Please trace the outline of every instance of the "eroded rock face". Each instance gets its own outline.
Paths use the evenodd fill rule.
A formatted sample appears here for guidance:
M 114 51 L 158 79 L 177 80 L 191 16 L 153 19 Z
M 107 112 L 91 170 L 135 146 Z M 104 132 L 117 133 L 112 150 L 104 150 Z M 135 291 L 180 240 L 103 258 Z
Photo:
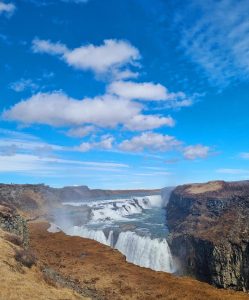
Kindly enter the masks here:
M 177 187 L 172 193 L 167 208 L 167 212 L 168 224 L 170 232 L 169 240 L 173 254 L 179 262 L 179 272 L 186 275 L 190 275 L 200 280 L 205 281 L 219 287 L 230 288 L 238 290 L 249 290 L 249 181 L 228 183 L 219 181 L 200 185 L 186 185 Z
M 29 237 L 27 223 L 25 219 L 17 213 L 15 209 L 0 205 L 0 228 L 11 233 L 16 235 L 20 237 L 22 241 L 24 247 L 28 247 L 29 243 Z
M 30 185 L 26 184 L 22 185 L 8 184 L 0 184 L 0 204 L 27 212 L 32 211 L 39 208 L 40 204 L 45 204 L 46 199 L 43 195 L 47 189 L 46 185 L 39 184 L 41 185 Z

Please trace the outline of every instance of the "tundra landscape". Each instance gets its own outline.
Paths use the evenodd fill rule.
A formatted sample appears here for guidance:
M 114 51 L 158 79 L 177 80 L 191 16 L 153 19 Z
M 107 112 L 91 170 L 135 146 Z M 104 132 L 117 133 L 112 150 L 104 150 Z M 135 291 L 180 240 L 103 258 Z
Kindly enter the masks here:
M 0 0 L 0 278 L 0 300 L 63 300 L 82 299 L 105 300 L 236 300 L 249 299 L 249 100 L 249 41 L 248 0 L 45 0 Z
M 67 235 L 61 230 L 49 231 L 50 224 L 57 221 L 57 211 L 66 210 L 62 202 L 67 200 L 71 192 L 73 201 L 83 201 L 82 191 L 88 190 L 87 199 L 91 198 L 96 199 L 96 190 L 91 190 L 86 187 L 55 189 L 42 185 L 8 185 L 2 184 L 0 188 L 1 202 L 0 223 L 1 229 L 1 260 L 3 279 L 1 286 L 2 299 L 32 299 L 33 293 L 37 293 L 37 299 L 200 299 L 249 299 L 248 294 L 238 291 L 248 291 L 247 251 L 248 227 L 242 220 L 247 220 L 249 182 L 228 183 L 220 181 L 203 184 L 198 184 L 179 186 L 169 193 L 162 192 L 162 197 L 166 197 L 165 219 L 168 218 L 169 228 L 169 241 L 174 260 L 178 261 L 178 270 L 173 274 L 155 271 L 127 262 L 125 258 L 118 250 L 90 239 Z M 98 190 L 98 197 L 114 194 L 121 196 L 150 194 L 159 193 L 159 191 L 108 191 Z M 77 225 L 82 226 L 83 206 L 80 211 L 70 210 L 70 215 Z M 241 210 L 234 215 L 232 211 L 238 207 L 234 203 L 239 197 Z M 158 256 L 157 249 L 150 253 Z M 15 282 L 15 290 L 9 287 Z M 124 227 L 124 232 L 132 229 Z M 214 228 L 211 233 L 210 226 Z

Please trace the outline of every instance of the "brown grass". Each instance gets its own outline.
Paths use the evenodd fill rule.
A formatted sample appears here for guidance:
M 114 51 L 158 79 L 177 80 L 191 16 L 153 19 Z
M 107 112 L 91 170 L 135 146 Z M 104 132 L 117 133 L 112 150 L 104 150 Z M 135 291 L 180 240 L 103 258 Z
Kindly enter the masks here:
M 84 290 L 91 291 L 92 295 L 95 299 L 108 300 L 152 300 L 156 299 L 165 300 L 249 300 L 249 295 L 241 292 L 236 292 L 225 290 L 217 289 L 205 283 L 185 277 L 176 277 L 166 273 L 153 271 L 149 269 L 139 267 L 126 262 L 124 256 L 117 251 L 91 240 L 75 237 L 67 236 L 61 232 L 59 233 L 47 233 L 48 225 L 43 223 L 30 224 L 31 246 L 40 260 L 57 272 L 77 283 Z
M 5 233 L 0 229 L 0 298 L 2 300 L 70 300 L 79 300 L 86 299 L 72 291 L 68 289 L 58 289 L 51 286 L 46 283 L 43 279 L 42 274 L 37 266 L 33 266 L 31 269 L 27 268 L 23 268 L 20 264 L 17 263 L 14 257 L 15 251 L 18 247 L 10 243 L 4 239 Z
M 209 192 L 217 191 L 221 189 L 223 187 L 222 182 L 217 181 L 215 182 L 210 182 L 203 184 L 194 184 L 186 190 L 188 193 L 195 194 L 199 194 Z
M 34 254 L 34 253 L 27 249 L 16 249 L 15 254 L 15 256 L 14 256 L 17 262 L 19 262 L 24 266 L 30 268 L 34 265 L 35 265 L 37 260 Z
M 23 242 L 22 239 L 18 236 L 14 234 L 8 233 L 9 234 L 5 234 L 4 239 L 15 245 L 20 246 L 24 243 Z

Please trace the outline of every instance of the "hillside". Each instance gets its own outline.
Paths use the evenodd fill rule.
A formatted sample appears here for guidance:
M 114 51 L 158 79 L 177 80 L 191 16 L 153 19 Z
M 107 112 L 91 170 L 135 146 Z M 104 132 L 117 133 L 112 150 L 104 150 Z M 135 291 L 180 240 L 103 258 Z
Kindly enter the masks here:
M 24 219 L 16 213 L 16 211 L 0 205 L 0 275 L 1 279 L 0 284 L 0 300 L 27 300 L 32 299 L 43 300 L 47 299 L 52 300 L 82 300 L 87 298 L 81 296 L 74 291 L 66 288 L 58 288 L 47 281 L 43 274 L 41 262 L 34 256 L 29 248 L 29 233 Z
M 98 300 L 150 300 L 154 299 L 171 300 L 201 300 L 205 299 L 216 300 L 240 300 L 249 299 L 249 295 L 231 291 L 217 289 L 207 284 L 188 278 L 180 278 L 164 272 L 156 272 L 150 269 L 140 267 L 126 262 L 124 256 L 118 251 L 92 240 L 68 236 L 61 232 L 57 233 L 50 233 L 45 230 L 49 227 L 46 223 L 35 222 L 30 225 L 31 248 L 42 263 L 49 266 L 63 277 L 69 279 L 73 288 L 81 291 L 93 299 Z

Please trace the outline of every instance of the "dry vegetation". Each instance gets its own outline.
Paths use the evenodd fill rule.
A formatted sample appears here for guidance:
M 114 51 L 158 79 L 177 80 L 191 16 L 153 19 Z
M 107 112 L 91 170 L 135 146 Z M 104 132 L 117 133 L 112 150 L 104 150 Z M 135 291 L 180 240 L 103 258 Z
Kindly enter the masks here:
M 15 256 L 14 256 L 17 262 L 21 263 L 24 266 L 30 268 L 34 265 L 35 265 L 37 260 L 33 252 L 28 249 L 16 249 L 15 252 Z
M 209 192 L 217 191 L 223 188 L 223 183 L 219 181 L 213 181 L 215 182 L 210 182 L 203 184 L 193 184 L 185 191 L 191 194 L 199 194 Z
M 152 300 L 156 299 L 171 300 L 242 300 L 249 299 L 249 295 L 243 293 L 217 289 L 207 284 L 188 278 L 179 278 L 166 273 L 153 271 L 145 268 L 141 268 L 126 262 L 124 256 L 117 251 L 91 240 L 67 236 L 61 232 L 59 233 L 47 233 L 48 224 L 42 223 L 34 223 L 30 225 L 31 245 L 39 260 L 54 270 L 64 278 L 66 278 L 87 295 L 96 300 Z
M 21 238 L 15 234 L 9 233 L 8 233 L 4 235 L 4 239 L 15 245 L 20 246 L 22 246 L 23 242 Z
M 37 266 L 34 266 L 30 268 L 25 267 L 14 258 L 16 251 L 21 251 L 21 249 L 13 243 L 5 239 L 6 235 L 1 229 L 0 232 L 0 300 L 70 300 L 76 300 L 85 299 L 74 292 L 68 289 L 57 289 L 47 284 L 44 280 L 42 274 Z

